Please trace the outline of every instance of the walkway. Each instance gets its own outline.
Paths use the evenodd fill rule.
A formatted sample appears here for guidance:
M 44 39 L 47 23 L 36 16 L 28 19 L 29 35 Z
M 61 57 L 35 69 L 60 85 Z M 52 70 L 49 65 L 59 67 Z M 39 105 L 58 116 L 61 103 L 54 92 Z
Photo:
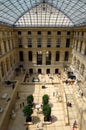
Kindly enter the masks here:
M 15 119 L 11 119 L 10 122 L 8 129 L 9 130 L 26 130 L 26 126 L 24 125 L 25 119 L 25 118 L 22 111 L 23 107 L 23 105 L 21 109 L 20 107 L 20 103 L 21 105 L 24 101 L 25 106 L 27 104 L 26 102 L 26 98 L 29 94 L 33 94 L 34 98 L 34 103 L 42 105 L 42 97 L 44 94 L 48 94 L 49 96 L 49 103 L 52 109 L 52 114 L 51 112 L 52 118 L 52 123 L 48 125 L 44 125 L 43 130 L 72 130 L 73 123 L 76 119 L 77 121 L 77 109 L 74 102 L 73 91 L 73 86 L 67 86 L 63 84 L 62 83 L 58 77 L 56 81 L 56 75 L 55 77 L 55 82 L 57 81 L 58 84 L 54 86 L 55 85 L 49 84 L 45 85 L 46 87 L 45 89 L 41 89 L 43 88 L 39 85 L 27 85 L 29 84 L 24 85 L 20 85 L 20 100 L 19 98 L 16 102 L 15 109 L 16 107 L 16 115 Z M 67 97 L 67 101 L 71 102 L 73 107 L 69 108 L 68 107 L 69 119 L 70 124 L 67 126 L 65 125 L 64 114 L 63 102 L 62 102 L 58 99 L 58 95 L 61 94 L 61 90 L 64 89 Z M 34 124 L 33 125 L 29 125 L 29 130 L 36 130 L 36 126 L 39 122 L 43 122 L 43 117 L 44 117 L 41 111 L 39 112 L 41 113 L 37 113 L 37 110 L 35 109 L 34 108 L 34 112 L 32 116 L 33 116 L 33 120 Z M 52 83 L 52 81 L 46 74 L 44 79 L 42 78 L 40 79 L 43 79 L 43 83 L 44 82 L 46 78 L 46 83 L 47 81 L 51 83 Z M 53 96 L 53 92 L 57 93 L 56 94 L 56 96 Z

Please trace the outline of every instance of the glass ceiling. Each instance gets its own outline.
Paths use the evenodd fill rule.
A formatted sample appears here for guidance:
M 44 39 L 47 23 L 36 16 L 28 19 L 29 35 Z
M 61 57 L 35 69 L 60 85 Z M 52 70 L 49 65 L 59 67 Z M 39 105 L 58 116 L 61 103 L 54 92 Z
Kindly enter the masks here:
M 43 26 L 41 27 L 45 26 L 43 27 L 48 26 L 73 26 L 73 22 L 62 13 L 60 12 L 62 11 L 60 11 L 55 8 L 54 8 L 51 6 L 47 4 L 41 4 L 38 6 L 33 8 L 20 18 L 15 24 L 17 26 L 35 26 L 33 27 L 37 26 L 36 27 L 40 26 L 38 27 Z
M 2 24 L 6 24 L 14 26 L 79 26 L 86 25 L 86 0 L 0 0 L 0 23 Z

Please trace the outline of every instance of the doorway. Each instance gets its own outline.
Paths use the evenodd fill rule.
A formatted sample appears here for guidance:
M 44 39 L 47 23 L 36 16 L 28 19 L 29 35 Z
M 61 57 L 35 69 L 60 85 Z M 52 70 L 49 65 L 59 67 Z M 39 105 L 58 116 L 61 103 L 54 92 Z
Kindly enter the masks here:
M 33 74 L 33 69 L 31 69 L 33 68 L 29 69 L 29 73 L 32 74 Z
M 59 73 L 59 69 L 55 69 L 55 74 L 58 74 Z
M 46 72 L 46 74 L 50 74 L 50 69 L 47 69 Z
M 42 72 L 42 70 L 40 69 L 38 69 L 38 74 L 41 74 Z

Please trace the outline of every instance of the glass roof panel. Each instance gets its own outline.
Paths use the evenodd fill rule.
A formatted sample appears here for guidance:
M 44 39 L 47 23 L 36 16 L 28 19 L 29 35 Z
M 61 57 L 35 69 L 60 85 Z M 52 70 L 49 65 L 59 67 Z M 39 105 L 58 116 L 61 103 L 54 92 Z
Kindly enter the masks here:
M 47 4 L 40 4 L 40 5 L 35 7 L 22 16 L 15 24 L 16 26 L 22 26 L 23 22 L 25 25 L 31 26 L 35 26 L 39 27 L 37 26 L 42 26 L 46 25 L 49 26 L 53 24 L 53 26 L 64 25 L 62 26 L 67 26 L 71 25 L 69 26 L 73 25 L 73 22 L 66 16 L 60 11 L 53 7 Z M 19 22 L 19 25 L 18 24 Z
M 56 24 L 58 19 L 61 12 L 65 15 L 64 19 L 69 19 L 71 21 L 66 21 L 65 25 L 67 26 L 71 26 L 72 25 L 76 26 L 80 24 L 81 25 L 86 25 L 86 19 L 83 17 L 86 17 L 86 0 L 0 0 L 0 23 L 4 23 L 4 22 L 8 24 L 15 25 L 19 25 L 17 24 L 22 22 L 17 21 L 25 14 L 28 13 L 30 20 L 23 18 L 22 24 L 24 25 L 23 21 L 27 20 L 25 24 L 28 25 L 28 21 L 30 26 L 31 23 L 31 25 L 38 26 L 38 23 L 40 27 L 42 23 L 42 26 L 47 25 L 54 23 L 53 27 L 58 25 Z M 38 10 L 39 8 L 37 7 L 43 4 L 46 4 L 50 6 L 50 8 L 47 6 L 45 11 L 46 13 L 43 12 L 43 7 L 40 7 L 40 13 L 38 13 L 39 11 Z M 55 16 L 52 16 L 52 9 L 56 11 Z M 59 23 L 60 25 L 64 26 L 63 22 L 61 20 L 61 24 Z M 50 10 L 51 12 L 51 13 L 46 11 Z M 36 12 L 37 12 L 37 14 L 35 14 Z M 53 18 L 54 20 L 54 21 L 52 20 Z M 35 23 L 36 20 L 36 25 Z M 34 9 L 35 7 L 35 11 Z M 5 21 L 4 19 L 5 17 Z M 64 21 L 66 20 L 62 20 Z M 33 14 L 35 15 L 32 15 Z M 62 16 L 63 18 L 63 15 Z

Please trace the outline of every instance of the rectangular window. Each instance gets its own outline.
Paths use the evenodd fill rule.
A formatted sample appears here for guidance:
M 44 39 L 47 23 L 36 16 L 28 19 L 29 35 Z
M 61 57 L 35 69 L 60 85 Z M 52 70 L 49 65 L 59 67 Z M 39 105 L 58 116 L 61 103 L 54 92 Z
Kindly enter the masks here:
M 47 47 L 51 47 L 51 38 L 48 38 L 47 43 Z
M 64 57 L 64 61 L 68 61 L 69 57 L 69 53 L 70 52 L 66 51 Z
M 28 31 L 28 35 L 31 35 L 31 31 Z
M 24 61 L 23 52 L 24 51 L 19 51 L 19 59 L 20 61 Z
M 38 52 L 37 53 L 37 65 L 42 65 L 42 52 L 40 51 Z
M 37 34 L 40 35 L 41 35 L 41 31 L 38 31 Z
M 56 61 L 59 61 L 59 51 L 56 51 Z
M 28 47 L 32 47 L 32 39 L 30 38 L 28 38 Z
M 31 61 L 32 61 L 32 51 L 29 51 L 28 54 L 28 60 Z
M 18 31 L 18 35 L 21 35 L 21 31 Z
M 82 32 L 82 36 L 84 36 L 84 32 Z
M 46 53 L 46 65 L 51 65 L 51 53 L 52 52 L 48 51 Z
M 69 48 L 70 46 L 70 39 L 66 39 L 66 47 Z
M 51 31 L 48 31 L 47 34 L 50 35 L 51 35 Z
M 67 35 L 70 35 L 72 33 L 69 31 L 68 30 Z
M 37 41 L 37 47 L 40 48 L 42 44 L 42 42 L 41 38 L 38 38 Z
M 56 42 L 56 47 L 60 47 L 60 45 L 61 39 L 59 37 Z
M 20 38 L 19 37 L 18 42 L 19 48 L 23 47 L 22 46 L 22 39 Z
M 59 31 L 58 30 L 57 35 L 61 35 L 61 31 Z

